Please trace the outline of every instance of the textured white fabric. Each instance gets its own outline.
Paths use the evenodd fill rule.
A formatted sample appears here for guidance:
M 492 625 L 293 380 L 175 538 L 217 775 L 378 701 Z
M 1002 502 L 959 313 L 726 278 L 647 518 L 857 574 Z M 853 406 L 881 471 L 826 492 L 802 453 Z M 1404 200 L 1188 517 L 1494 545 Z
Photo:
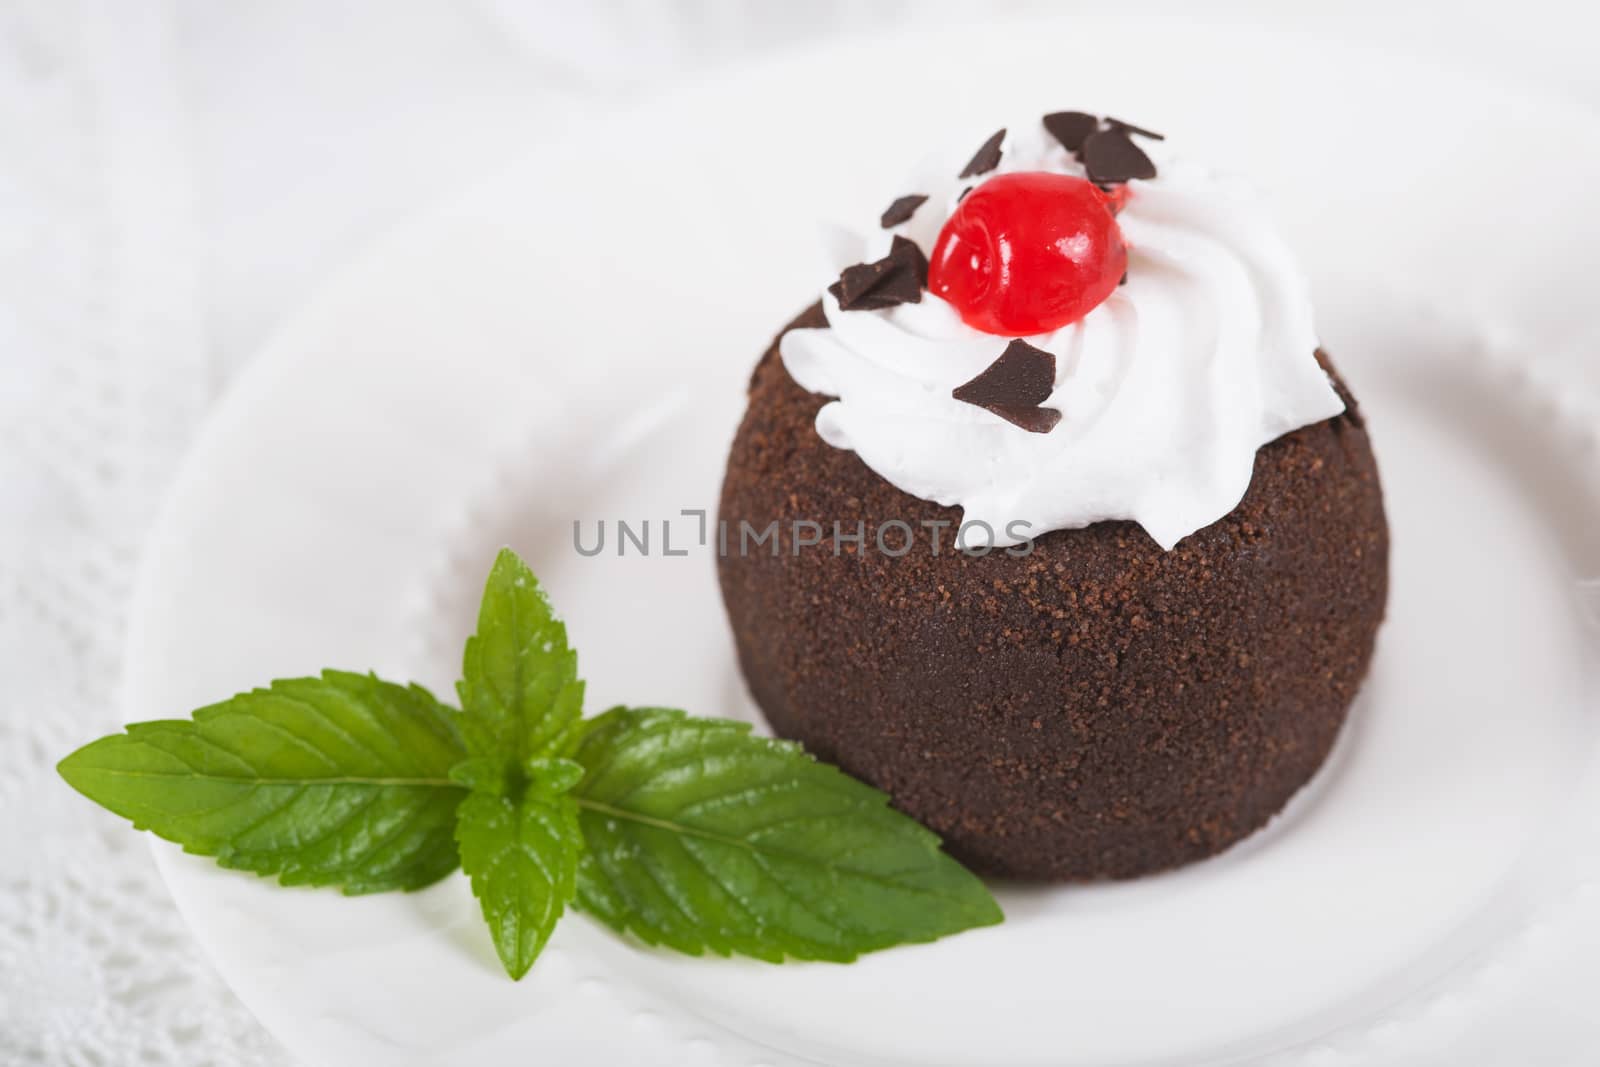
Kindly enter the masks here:
M 171 16 L 163 4 L 124 5 L 36 0 L 0 8 L 0 176 L 0 675 L 7 689 L 0 706 L 0 1062 L 8 1064 L 283 1063 L 283 1053 L 224 988 L 184 930 L 154 870 L 145 841 L 63 789 L 52 764 L 68 750 L 117 724 L 123 618 L 143 532 L 208 396 L 193 272 L 193 236 L 173 64 Z

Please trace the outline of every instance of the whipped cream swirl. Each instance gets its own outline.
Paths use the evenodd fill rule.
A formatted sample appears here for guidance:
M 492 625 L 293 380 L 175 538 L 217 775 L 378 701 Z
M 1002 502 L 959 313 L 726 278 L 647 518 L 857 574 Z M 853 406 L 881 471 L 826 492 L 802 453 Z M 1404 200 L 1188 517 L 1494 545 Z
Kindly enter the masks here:
M 1031 433 L 950 394 L 997 359 L 1009 339 L 969 328 L 952 306 L 928 291 L 918 303 L 874 311 L 842 311 L 832 294 L 821 296 L 830 329 L 796 329 L 784 336 L 779 352 L 792 379 L 811 392 L 836 398 L 818 412 L 815 429 L 828 444 L 852 451 L 889 483 L 923 500 L 963 508 L 964 544 L 1011 545 L 1046 532 L 1114 519 L 1135 520 L 1165 549 L 1232 511 L 1249 487 L 1256 450 L 1283 434 L 1338 415 L 1345 406 L 1315 358 L 1317 341 L 1306 282 L 1250 190 L 1209 170 L 1171 157 L 1161 144 L 1140 140 L 1159 168 L 1155 180 L 1129 182 L 1131 196 L 1118 221 L 1129 249 L 1128 281 L 1079 322 L 1025 340 L 1056 355 L 1055 389 L 1045 405 L 1062 411 L 1062 421 L 1048 434 Z M 1081 176 L 1084 168 L 1033 119 L 1010 126 L 999 169 L 974 179 L 957 180 L 965 154 L 930 160 L 899 193 L 930 194 L 909 222 L 885 231 L 876 222 L 828 234 L 829 282 L 846 266 L 883 257 L 897 232 L 930 251 L 963 191 L 999 173 L 1039 170 Z

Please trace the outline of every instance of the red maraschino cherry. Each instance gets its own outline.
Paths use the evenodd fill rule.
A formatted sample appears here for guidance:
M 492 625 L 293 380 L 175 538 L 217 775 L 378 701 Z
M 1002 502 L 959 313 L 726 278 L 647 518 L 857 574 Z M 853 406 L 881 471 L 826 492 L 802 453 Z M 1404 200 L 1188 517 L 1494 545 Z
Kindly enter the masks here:
M 986 332 L 1017 337 L 1047 332 L 1081 319 L 1115 290 L 1127 268 L 1127 251 L 1108 196 L 1084 178 L 1045 172 L 1016 172 L 996 176 L 980 184 L 961 201 L 939 235 L 930 263 L 928 290 L 952 304 L 967 324 Z

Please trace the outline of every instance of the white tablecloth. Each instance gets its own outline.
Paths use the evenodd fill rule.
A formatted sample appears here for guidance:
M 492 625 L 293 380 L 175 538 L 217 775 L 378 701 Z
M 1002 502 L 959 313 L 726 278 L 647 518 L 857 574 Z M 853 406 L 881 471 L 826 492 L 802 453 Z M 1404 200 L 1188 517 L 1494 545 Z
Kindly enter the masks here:
M 0 436 L 0 916 L 0 1063 L 280 1064 L 285 1056 L 219 983 L 179 924 L 138 836 L 74 796 L 52 774 L 55 759 L 117 724 L 121 642 L 129 586 L 153 511 L 199 419 L 236 371 L 299 303 L 386 227 L 492 167 L 631 97 L 727 62 L 836 35 L 974 15 L 973 3 L 604 0 L 560 3 L 283 0 L 279 2 L 0 0 Z M 1589 56 L 1594 38 L 1577 3 L 1343 4 L 1325 11 L 1258 0 L 1222 0 L 1219 13 L 1437 52 L 1498 77 L 1532 78 L 1600 110 L 1600 69 Z M 1578 1064 L 1600 1038 L 1591 997 L 1548 997 L 1575 960 L 1600 952 L 1591 944 L 1556 946 L 1504 997 L 1511 1025 L 1462 1030 L 1450 1062 Z M 1124 7 L 1194 11 L 1195 4 L 1128 3 Z

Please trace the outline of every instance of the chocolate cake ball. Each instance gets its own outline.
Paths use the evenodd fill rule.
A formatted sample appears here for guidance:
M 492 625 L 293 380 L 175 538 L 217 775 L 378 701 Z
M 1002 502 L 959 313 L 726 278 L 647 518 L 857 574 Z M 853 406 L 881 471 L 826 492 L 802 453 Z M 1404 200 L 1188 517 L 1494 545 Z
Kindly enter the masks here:
M 827 399 L 796 384 L 773 343 L 754 371 L 747 410 L 731 450 L 719 508 L 731 542 L 719 562 L 720 582 L 745 679 L 774 731 L 889 793 L 895 805 L 939 833 L 952 853 L 981 873 L 1031 879 L 1071 880 L 1136 876 L 1213 855 L 1266 823 L 1323 763 L 1367 671 L 1386 599 L 1388 540 L 1378 475 L 1360 410 L 1336 377 L 1345 413 L 1285 434 L 1258 450 L 1248 490 L 1232 512 L 1164 549 L 1136 522 L 1106 521 L 1043 533 L 1030 548 L 967 554 L 950 545 L 962 512 L 902 492 L 850 451 L 824 442 L 815 425 Z M 761 531 L 777 519 L 777 541 L 740 548 L 741 522 Z M 788 327 L 828 327 L 820 304 Z M 831 543 L 835 522 L 847 537 L 864 528 L 867 543 Z

